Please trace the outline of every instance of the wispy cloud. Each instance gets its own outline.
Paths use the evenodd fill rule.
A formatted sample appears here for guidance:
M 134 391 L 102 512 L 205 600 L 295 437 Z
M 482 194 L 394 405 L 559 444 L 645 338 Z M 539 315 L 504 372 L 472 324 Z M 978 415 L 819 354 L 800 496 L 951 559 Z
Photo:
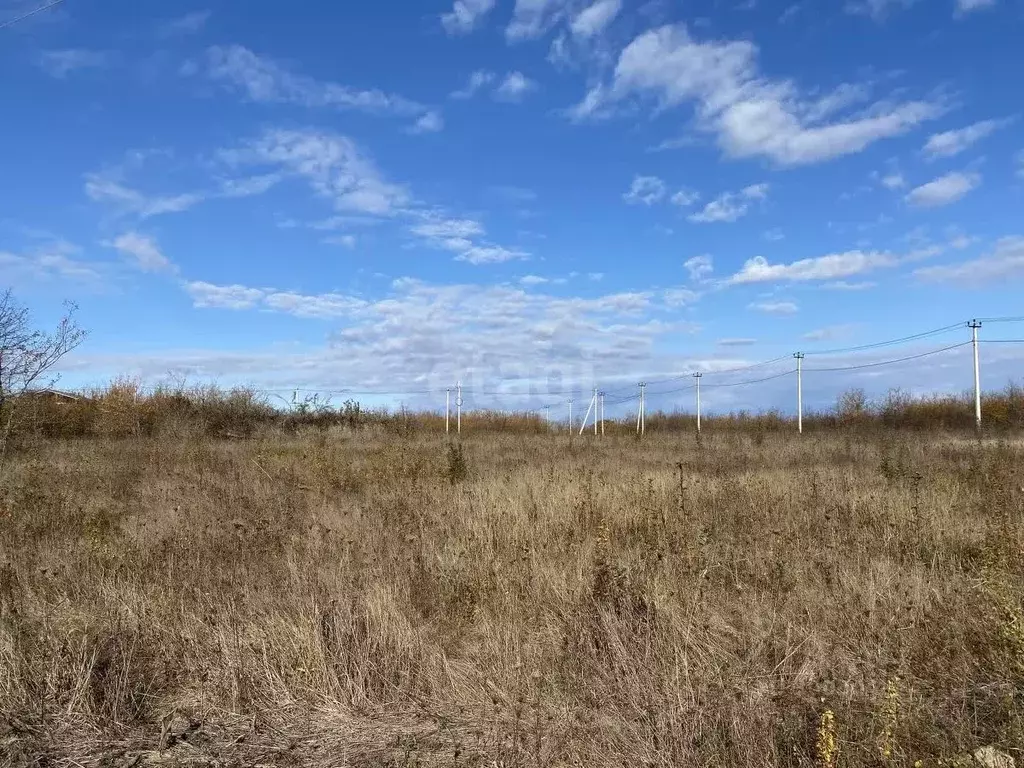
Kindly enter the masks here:
M 305 179 L 318 194 L 331 201 L 336 210 L 380 216 L 391 216 L 409 203 L 409 194 L 404 186 L 387 181 L 371 160 L 363 154 L 352 140 L 345 136 L 312 130 L 268 130 L 258 138 L 237 149 L 223 151 L 220 158 L 232 165 L 270 167 L 276 173 Z
M 810 97 L 802 95 L 795 84 L 787 80 L 771 80 L 758 72 L 757 47 L 749 41 L 696 41 L 683 24 L 664 26 L 639 35 L 621 52 L 611 82 L 596 84 L 568 114 L 576 120 L 609 116 L 615 105 L 632 98 L 651 98 L 659 111 L 692 103 L 696 106 L 698 128 L 714 135 L 722 151 L 729 157 L 765 157 L 782 166 L 809 164 L 859 152 L 878 140 L 903 134 L 942 113 L 943 105 L 929 101 L 879 101 L 854 114 L 848 110 L 853 102 L 866 96 L 865 86 L 846 84 L 823 96 Z
M 16 253 L 0 250 L 0 269 L 9 283 L 16 283 L 22 280 L 36 282 L 67 281 L 82 284 L 101 285 L 103 280 L 102 266 L 73 258 L 81 252 L 80 248 L 64 240 L 57 238 L 31 249 L 24 253 Z
M 514 42 L 539 37 L 548 31 L 569 13 L 569 0 L 516 0 L 513 12 L 513 16 L 505 31 L 506 37 L 509 42 Z
M 537 87 L 536 83 L 528 78 L 520 72 L 515 71 L 507 74 L 503 81 L 498 85 L 494 91 L 494 97 L 496 100 L 509 102 L 518 102 L 522 100 L 526 94 L 532 91 Z
M 161 36 L 168 37 L 195 34 L 203 30 L 212 14 L 211 10 L 202 10 L 188 13 L 176 18 L 167 21 L 159 25 L 158 31 Z
M 495 73 L 484 70 L 479 70 L 472 73 L 467 82 L 466 86 L 451 93 L 450 97 L 454 99 L 467 99 L 471 98 L 484 87 L 491 84 L 495 78 Z
M 847 338 L 853 333 L 857 326 L 853 324 L 841 324 L 828 326 L 814 330 L 804 334 L 802 338 L 807 341 L 834 341 Z
M 784 301 L 778 302 L 756 302 L 748 305 L 748 309 L 767 314 L 786 315 L 791 315 L 797 313 L 799 308 L 794 302 Z
M 975 11 L 993 7 L 996 3 L 996 0 L 957 0 L 957 10 L 959 14 L 966 14 Z
M 998 241 L 991 253 L 980 258 L 950 265 L 921 268 L 915 271 L 916 276 L 925 280 L 950 282 L 960 285 L 981 285 L 1024 277 L 1024 236 L 1004 237 Z
M 529 93 L 537 88 L 537 84 L 518 71 L 511 71 L 498 81 L 498 77 L 494 72 L 486 70 L 477 70 L 470 74 L 465 86 L 452 92 L 450 98 L 460 100 L 464 100 L 472 98 L 481 91 L 497 83 L 490 91 L 492 98 L 497 101 L 512 102 L 519 102 Z
M 171 262 L 161 251 L 153 238 L 134 231 L 129 231 L 122 234 L 112 241 L 104 244 L 115 249 L 125 256 L 129 257 L 133 265 L 144 272 L 172 272 L 176 270 Z
M 706 280 L 713 272 L 713 257 L 707 254 L 693 257 L 685 261 L 683 266 L 688 272 L 690 280 L 694 282 L 701 282 Z
M 765 199 L 769 189 L 768 184 L 762 183 L 749 186 L 736 193 L 725 192 L 717 198 L 709 202 L 701 211 L 691 214 L 688 218 L 691 222 L 702 223 L 725 222 L 734 222 L 747 214 L 752 202 Z
M 908 203 L 916 207 L 939 207 L 958 201 L 981 184 L 981 178 L 979 174 L 971 172 L 952 172 L 913 189 L 904 197 Z
M 623 194 L 623 200 L 629 204 L 641 204 L 650 206 L 662 200 L 665 196 L 667 191 L 665 183 L 659 177 L 636 175 L 633 180 L 629 190 Z
M 409 133 L 415 134 L 428 133 L 435 133 L 444 129 L 444 121 L 440 113 L 436 111 L 430 111 L 425 113 L 408 129 Z
M 402 96 L 373 89 L 361 89 L 337 83 L 319 81 L 313 78 L 293 73 L 269 58 L 260 56 L 240 45 L 211 47 L 207 52 L 206 75 L 226 88 L 240 91 L 251 101 L 261 103 L 292 103 L 311 108 L 331 108 L 405 117 L 422 117 L 435 111 L 430 107 Z
M 930 159 L 957 155 L 1011 122 L 1007 119 L 990 119 L 975 123 L 960 129 L 948 131 L 931 135 L 922 149 L 923 154 Z
M 452 10 L 441 15 L 441 22 L 446 32 L 450 35 L 468 34 L 478 27 L 493 8 L 496 0 L 455 0 Z
M 910 6 L 917 0 L 848 0 L 845 6 L 847 13 L 869 16 L 876 21 L 884 21 L 893 10 L 899 10 Z
M 184 193 L 173 195 L 147 195 L 133 188 L 127 186 L 115 177 L 99 173 L 86 174 L 85 191 L 90 200 L 113 205 L 121 214 L 135 214 L 142 218 L 146 218 L 162 214 L 183 212 L 205 200 L 205 194 L 197 192 Z
M 40 54 L 37 61 L 39 66 L 48 74 L 57 79 L 63 79 L 73 72 L 84 69 L 94 69 L 103 68 L 109 65 L 111 61 L 111 55 L 105 52 L 82 49 L 49 50 Z
M 846 252 L 799 260 L 788 264 L 771 264 L 764 257 L 758 256 L 746 261 L 742 268 L 727 281 L 731 284 L 744 284 L 768 282 L 801 282 L 835 280 L 865 273 L 877 269 L 896 265 L 899 259 L 886 252 L 867 252 L 854 250 Z
M 757 339 L 748 337 L 736 337 L 732 338 L 722 338 L 717 340 L 716 345 L 724 347 L 736 347 L 751 346 L 757 343 Z
M 620 12 L 622 8 L 622 0 L 598 0 L 579 12 L 571 21 L 570 28 L 574 36 L 586 39 L 601 33 L 615 18 Z

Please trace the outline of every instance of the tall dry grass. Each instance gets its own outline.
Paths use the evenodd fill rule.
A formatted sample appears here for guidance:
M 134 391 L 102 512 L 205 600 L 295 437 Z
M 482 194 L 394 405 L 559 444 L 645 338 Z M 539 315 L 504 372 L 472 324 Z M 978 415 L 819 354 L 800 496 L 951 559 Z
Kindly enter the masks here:
M 936 435 L 724 433 L 702 437 L 653 434 L 648 440 L 493 433 L 469 436 L 459 450 L 430 435 L 310 426 L 236 441 L 212 440 L 201 433 L 32 441 L 16 454 L 3 486 L 0 535 L 0 764 L 85 766 L 174 765 L 493 766 L 879 766 L 934 766 L 987 743 L 1012 752 L 1024 744 L 1024 559 L 1024 466 L 1021 445 Z

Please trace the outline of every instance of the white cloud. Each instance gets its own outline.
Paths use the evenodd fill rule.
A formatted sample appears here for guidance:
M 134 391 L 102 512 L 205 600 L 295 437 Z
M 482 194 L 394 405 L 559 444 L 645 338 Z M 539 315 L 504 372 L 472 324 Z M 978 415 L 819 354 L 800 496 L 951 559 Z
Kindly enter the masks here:
M 898 262 L 897 258 L 888 253 L 853 251 L 800 260 L 787 264 L 771 264 L 761 255 L 746 261 L 741 270 L 728 279 L 730 284 L 740 284 L 789 281 L 798 282 L 834 280 L 864 273 L 880 268 L 895 266 Z
M 162 35 L 166 37 L 181 35 L 185 35 L 196 34 L 204 28 L 210 17 L 212 12 L 208 10 L 204 10 L 189 13 L 161 24 L 158 31 Z
M 357 243 L 356 236 L 349 234 L 334 236 L 324 238 L 322 242 L 327 244 L 338 245 L 351 249 L 355 247 Z
M 1016 161 L 1018 165 L 1017 172 L 1017 176 L 1024 178 L 1024 150 L 1022 150 L 1016 154 Z
M 622 7 L 622 0 L 597 0 L 593 4 L 584 9 L 571 20 L 570 28 L 574 36 L 582 38 L 589 38 L 598 34 L 608 26 L 620 12 Z
M 482 88 L 492 83 L 496 75 L 492 72 L 484 70 L 478 70 L 471 74 L 465 87 L 450 94 L 450 97 L 454 99 L 468 99 L 472 97 Z
M 802 338 L 807 341 L 834 341 L 840 339 L 847 338 L 857 326 L 850 324 L 842 324 L 840 325 L 827 326 L 804 334 Z
M 516 0 L 512 19 L 506 29 L 506 37 L 509 42 L 514 42 L 539 37 L 548 31 L 565 16 L 568 10 L 568 0 Z
M 1008 124 L 1008 120 L 989 119 L 977 122 L 965 128 L 938 133 L 931 135 L 921 151 L 930 159 L 953 156 L 962 152 L 1000 128 Z
M 881 177 L 880 180 L 881 185 L 890 190 L 896 190 L 904 188 L 907 184 L 901 172 L 896 171 L 887 174 Z
M 725 192 L 717 198 L 711 201 L 700 211 L 689 216 L 689 221 L 697 223 L 734 222 L 748 213 L 751 201 L 765 199 L 769 188 L 768 184 L 762 183 L 749 186 L 736 193 Z
M 643 204 L 649 206 L 664 199 L 666 192 L 666 185 L 660 178 L 652 176 L 642 176 L 636 175 L 633 180 L 630 189 L 623 195 L 623 199 L 629 204 Z
M 700 194 L 695 190 L 683 188 L 672 195 L 670 202 L 680 207 L 687 207 L 693 204 L 699 200 Z
M 85 191 L 88 197 L 93 201 L 111 204 L 126 214 L 135 214 L 143 218 L 168 213 L 182 212 L 203 201 L 206 196 L 200 193 L 186 193 L 168 196 L 148 196 L 132 188 L 126 186 L 112 176 L 100 174 L 86 174 Z
M 860 151 L 878 140 L 900 135 L 941 113 L 940 105 L 923 101 L 881 101 L 856 114 L 842 108 L 864 94 L 860 86 L 843 85 L 833 93 L 812 100 L 801 95 L 793 81 L 765 79 L 757 70 L 757 46 L 747 41 L 695 41 L 682 24 L 665 26 L 641 34 L 623 50 L 616 65 L 611 83 L 595 85 L 569 114 L 576 119 L 605 116 L 613 105 L 632 97 L 652 96 L 659 111 L 695 102 L 698 128 L 715 135 L 719 146 L 729 157 L 766 157 L 781 165 L 798 165 L 819 162 Z M 846 117 L 835 118 L 835 111 L 846 111 Z
M 238 198 L 258 195 L 264 193 L 280 182 L 281 178 L 280 174 L 274 173 L 269 173 L 255 176 L 237 179 L 229 179 L 222 182 L 219 196 L 229 198 Z
M 112 241 L 104 243 L 125 255 L 131 257 L 136 267 L 147 272 L 159 272 L 174 271 L 173 265 L 160 250 L 155 240 L 150 237 L 134 231 L 130 231 L 122 234 Z
M 409 202 L 409 194 L 403 186 L 386 181 L 371 160 L 363 155 L 353 141 L 345 136 L 312 130 L 269 130 L 240 150 L 229 150 L 221 153 L 222 158 L 231 164 L 271 166 L 281 173 L 305 178 L 318 194 L 331 200 L 336 210 L 380 216 L 394 215 Z
M 909 7 L 916 0 L 848 0 L 845 7 L 848 13 L 871 16 L 875 21 L 882 21 L 887 17 L 891 9 L 901 9 Z
M 769 242 L 777 242 L 783 240 L 785 236 L 780 228 L 773 228 L 762 233 L 762 237 Z
M 1024 237 L 1014 236 L 1000 239 L 990 254 L 980 258 L 952 265 L 922 268 L 915 271 L 915 276 L 932 281 L 943 281 L 959 284 L 979 285 L 1024 277 Z
M 792 302 L 758 302 L 748 305 L 748 309 L 758 311 L 766 314 L 789 315 L 794 314 L 798 312 L 798 306 Z
M 408 131 L 414 134 L 440 132 L 444 127 L 444 121 L 439 112 L 433 110 L 423 114 Z
M 183 284 L 185 289 L 192 299 L 194 306 L 201 308 L 244 309 L 253 308 L 263 298 L 264 290 L 237 285 L 221 286 L 205 282 L 197 281 Z
M 515 71 L 507 74 L 505 78 L 494 91 L 494 98 L 500 101 L 515 102 L 521 101 L 526 94 L 536 88 L 536 84 L 520 72 Z
M 957 9 L 959 13 L 964 14 L 977 10 L 991 7 L 995 5 L 995 0 L 957 0 Z
M 455 0 L 452 11 L 441 15 L 441 22 L 448 35 L 466 34 L 473 31 L 493 8 L 496 0 Z
M 913 189 L 904 197 L 908 203 L 917 207 L 936 207 L 946 205 L 961 199 L 980 184 L 982 178 L 976 173 L 952 172 Z
M 407 117 L 422 116 L 432 111 L 429 107 L 404 97 L 374 89 L 366 90 L 330 82 L 324 82 L 292 73 L 272 60 L 258 55 L 243 46 L 212 46 L 207 52 L 206 76 L 226 87 L 240 90 L 252 101 L 262 103 L 293 103 L 312 108 L 333 108 L 362 111 L 373 114 L 389 114 Z
M 544 284 L 549 282 L 549 279 L 541 276 L 533 275 L 525 275 L 518 281 L 522 284 L 528 286 L 534 286 Z
M 15 283 L 21 280 L 48 282 L 56 280 L 70 281 L 75 283 L 100 285 L 103 277 L 102 270 L 103 265 L 92 264 L 73 258 L 81 251 L 78 247 L 62 239 L 56 239 L 23 254 L 0 251 L 0 270 L 4 275 L 6 282 Z
M 701 294 L 686 288 L 675 288 L 666 290 L 662 295 L 665 305 L 673 309 L 691 305 L 697 302 L 701 298 Z
M 851 291 L 857 291 L 870 289 L 878 285 L 874 282 L 866 281 L 855 282 L 841 281 L 833 281 L 835 282 L 825 283 L 821 287 L 828 290 Z
M 108 65 L 111 57 L 107 53 L 82 49 L 65 49 L 61 50 L 45 51 L 39 55 L 38 64 L 47 74 L 59 79 L 64 79 L 73 71 L 90 68 L 102 68 Z
M 474 265 L 502 263 L 514 260 L 524 260 L 529 258 L 529 253 L 516 249 L 509 249 L 502 246 L 492 245 L 473 245 L 458 253 L 455 260 L 464 261 Z
M 729 347 L 751 346 L 757 343 L 757 339 L 745 337 L 737 337 L 733 338 L 723 338 L 716 341 L 717 346 Z
M 476 265 L 502 263 L 507 261 L 528 259 L 530 254 L 522 250 L 508 248 L 490 243 L 478 242 L 476 239 L 486 234 L 483 224 L 471 219 L 460 219 L 444 218 L 435 214 L 422 214 L 422 221 L 410 228 L 410 232 L 417 237 L 425 240 L 428 245 L 455 253 L 455 259 Z
M 468 219 L 429 219 L 411 228 L 412 233 L 422 238 L 444 241 L 455 239 L 464 239 L 484 234 L 484 228 L 479 222 Z
M 691 281 L 698 282 L 704 281 L 713 271 L 713 260 L 712 256 L 706 254 L 693 257 L 684 262 L 683 266 L 687 269 Z

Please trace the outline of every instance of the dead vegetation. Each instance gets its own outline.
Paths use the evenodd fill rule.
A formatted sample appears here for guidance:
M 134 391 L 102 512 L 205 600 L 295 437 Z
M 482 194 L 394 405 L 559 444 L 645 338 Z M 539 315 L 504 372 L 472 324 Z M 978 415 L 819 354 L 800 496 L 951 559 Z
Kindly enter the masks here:
M 911 766 L 970 765 L 969 753 L 986 744 L 1015 755 L 1024 742 L 1024 530 L 1024 455 L 1016 443 L 880 432 L 795 435 L 770 431 L 651 435 L 647 438 L 471 433 L 459 448 L 419 431 L 269 425 L 240 440 L 212 440 L 203 429 L 151 434 L 138 429 L 78 440 L 27 436 L 9 462 L 0 509 L 0 764 L 17 766 L 252 765 L 395 766 Z

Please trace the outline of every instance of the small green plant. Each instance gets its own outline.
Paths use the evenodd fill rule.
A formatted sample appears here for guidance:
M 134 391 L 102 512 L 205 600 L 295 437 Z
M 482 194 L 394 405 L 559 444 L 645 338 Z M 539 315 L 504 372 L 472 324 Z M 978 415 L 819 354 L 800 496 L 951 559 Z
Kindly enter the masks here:
M 446 475 L 451 485 L 455 485 L 465 480 L 468 475 L 468 468 L 462 445 L 459 441 L 459 443 L 449 443 L 447 450 L 447 454 Z

